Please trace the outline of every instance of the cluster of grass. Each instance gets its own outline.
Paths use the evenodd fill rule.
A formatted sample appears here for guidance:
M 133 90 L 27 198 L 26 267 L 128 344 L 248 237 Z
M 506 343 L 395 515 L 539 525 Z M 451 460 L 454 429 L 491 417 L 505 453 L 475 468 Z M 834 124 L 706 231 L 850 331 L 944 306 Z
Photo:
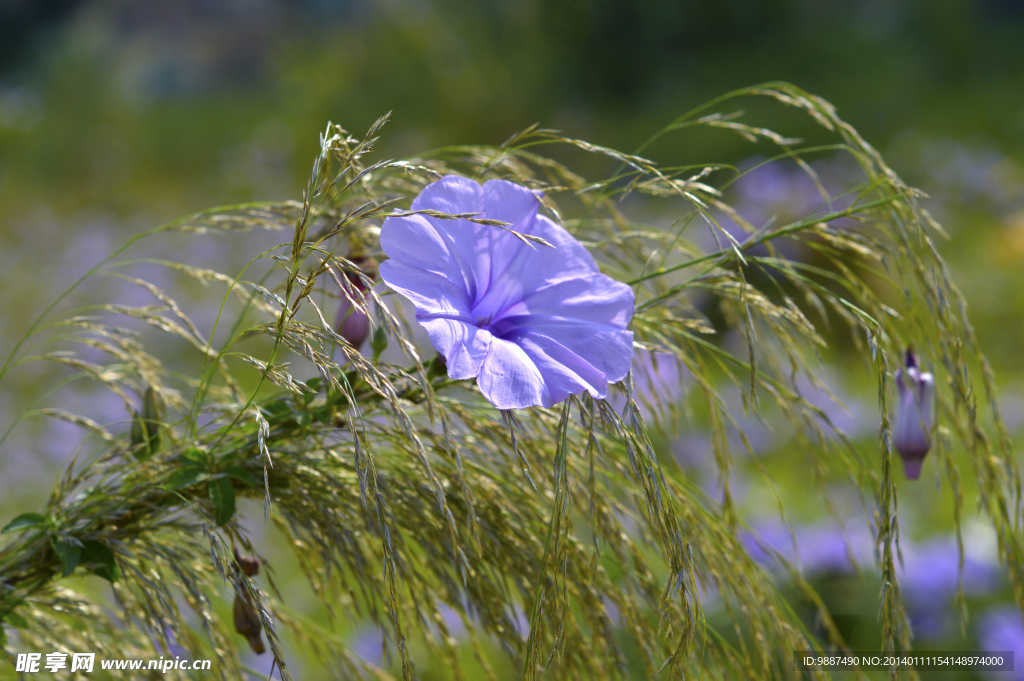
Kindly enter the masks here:
M 100 305 L 86 311 L 51 305 L 12 352 L 0 374 L 56 361 L 124 398 L 125 424 L 100 424 L 57 409 L 32 410 L 86 427 L 91 435 L 67 463 L 46 502 L 8 524 L 0 554 L 0 620 L 24 649 L 77 648 L 108 657 L 155 657 L 180 645 L 196 657 L 211 657 L 225 679 L 243 675 L 236 639 L 211 606 L 224 580 L 257 613 L 282 679 L 291 676 L 280 638 L 283 628 L 343 677 L 416 677 L 415 639 L 462 677 L 461 648 L 442 612 L 455 612 L 487 676 L 594 678 L 706 675 L 712 678 L 796 678 L 791 651 L 845 646 L 823 601 L 793 565 L 792 582 L 815 606 L 821 634 L 812 633 L 740 541 L 744 530 L 729 483 L 733 462 L 726 431 L 737 419 L 722 394 L 727 385 L 742 388 L 745 411 L 777 411 L 791 424 L 806 452 L 807 491 L 833 510 L 828 480 L 838 474 L 857 490 L 876 544 L 882 648 L 907 650 L 913 646 L 898 580 L 899 524 L 889 417 L 892 374 L 908 344 L 939 370 L 939 420 L 933 456 L 955 493 L 959 529 L 962 478 L 977 482 L 981 510 L 993 525 L 1017 604 L 1024 606 L 1024 561 L 1019 547 L 1020 479 L 1002 423 L 992 404 L 993 379 L 933 238 L 942 231 L 918 205 L 919 197 L 827 102 L 782 82 L 732 92 L 678 118 L 630 155 L 533 126 L 496 147 L 452 146 L 403 161 L 367 161 L 385 118 L 360 139 L 330 124 L 301 201 L 220 206 L 159 227 L 133 240 L 177 233 L 226 232 L 244 249 L 249 230 L 275 229 L 287 238 L 232 275 L 178 261 L 157 263 L 223 291 L 216 326 L 231 332 L 202 331 L 168 292 L 150 284 L 152 306 Z M 591 249 L 608 275 L 631 284 L 638 295 L 633 327 L 638 352 L 668 356 L 697 388 L 680 406 L 657 392 L 635 392 L 633 375 L 616 388 L 615 403 L 575 396 L 553 409 L 496 412 L 470 383 L 451 381 L 396 299 L 374 285 L 380 221 L 438 177 L 452 172 L 482 180 L 503 177 L 545 192 L 544 209 Z M 704 128 L 726 129 L 777 149 L 765 163 L 795 163 L 817 184 L 822 202 L 812 213 L 788 224 L 751 225 L 723 198 L 744 171 L 726 164 L 666 168 L 641 156 L 667 135 Z M 366 616 L 383 628 L 389 662 L 379 669 L 351 653 L 337 634 L 292 613 L 270 576 L 262 585 L 236 562 L 235 551 L 261 556 L 238 512 L 239 498 L 254 498 L 284 536 L 314 594 L 332 617 Z M 882 421 L 877 449 L 859 450 L 797 386 L 815 377 L 827 339 L 842 334 L 876 380 Z M 680 419 L 708 423 L 724 496 L 715 500 L 658 456 L 652 441 Z M 732 103 L 741 98 L 763 99 L 812 117 L 833 140 L 813 147 L 745 122 Z M 362 355 L 329 322 L 339 294 L 370 316 L 377 330 L 373 358 Z M 195 352 L 191 369 L 169 368 L 124 317 L 185 341 Z M 862 178 L 836 194 L 820 183 L 810 162 L 838 152 L 855 160 Z M 604 179 L 586 178 L 544 152 L 555 146 L 610 159 L 615 170 Z M 74 592 L 61 579 L 85 570 L 111 583 L 109 601 Z M 668 226 L 648 225 L 629 212 L 630 196 L 656 201 L 675 216 Z M 723 319 L 744 341 L 738 353 L 715 332 Z M 126 266 L 116 259 L 132 242 L 76 282 Z M 705 249 L 693 235 L 709 230 L 715 246 Z M 381 360 L 385 340 L 404 360 Z M 643 381 L 656 386 L 656 366 L 648 365 Z

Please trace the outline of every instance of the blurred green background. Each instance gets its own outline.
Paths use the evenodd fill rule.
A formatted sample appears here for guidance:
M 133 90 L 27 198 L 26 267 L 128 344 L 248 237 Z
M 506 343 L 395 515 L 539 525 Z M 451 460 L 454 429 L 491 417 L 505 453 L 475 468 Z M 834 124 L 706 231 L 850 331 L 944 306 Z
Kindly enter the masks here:
M 660 127 L 690 108 L 736 87 L 785 79 L 832 102 L 907 181 L 932 196 L 925 204 L 952 236 L 940 246 L 965 294 L 983 348 L 997 371 L 1003 416 L 1019 438 L 1024 419 L 1024 4 L 1015 0 L 724 0 L 715 3 L 540 0 L 495 1 L 166 0 L 156 3 L 85 0 L 0 0 L 0 348 L 6 354 L 35 318 L 69 283 L 134 234 L 195 210 L 239 201 L 300 198 L 323 129 L 329 119 L 360 135 L 379 115 L 393 110 L 377 156 L 402 157 L 447 144 L 496 143 L 535 122 L 596 143 L 631 152 Z M 901 520 L 906 514 L 906 586 L 919 647 L 930 649 L 1009 649 L 1015 646 L 1024 669 L 1024 624 L 1009 604 L 989 534 L 967 505 L 965 585 L 972 618 L 962 632 L 953 605 L 958 572 L 948 491 L 927 464 L 921 482 L 901 485 Z M 856 648 L 875 645 L 878 584 L 871 572 L 870 541 L 853 533 L 845 541 L 812 501 L 801 499 L 801 471 L 787 469 L 784 452 L 769 464 L 797 511 L 799 556 Z M 0 523 L 39 503 L 63 460 L 75 447 L 76 430 L 39 422 L 21 427 L 0 449 Z M 665 164 L 720 162 L 747 164 L 764 153 L 733 134 L 717 133 L 670 137 L 644 153 Z M 874 386 L 863 370 L 833 358 L 828 377 L 850 409 L 836 415 L 867 449 L 876 445 L 878 418 Z M 180 242 L 197 252 L 162 255 L 234 271 L 258 250 L 242 237 L 240 242 Z M 4 429 L 40 390 L 40 376 L 21 372 L 0 386 L 0 428 Z M 689 431 L 663 448 L 714 486 L 705 434 Z M 747 120 L 814 141 L 822 132 L 754 102 Z M 797 180 L 782 174 L 741 189 L 741 198 L 784 205 Z M 356 625 L 347 634 L 359 654 L 378 659 L 379 636 Z M 736 493 L 752 521 L 766 497 L 755 479 Z M 102 416 L 107 406 L 70 393 L 64 406 Z M 766 525 L 761 539 L 792 553 L 788 538 Z M 288 588 L 299 608 L 313 600 L 297 585 Z M 588 170 L 601 175 L 613 169 L 592 158 Z M 848 552 L 866 569 L 860 576 L 850 569 Z M 786 449 L 766 435 L 763 450 Z M 266 671 L 270 661 L 251 658 L 253 667 Z

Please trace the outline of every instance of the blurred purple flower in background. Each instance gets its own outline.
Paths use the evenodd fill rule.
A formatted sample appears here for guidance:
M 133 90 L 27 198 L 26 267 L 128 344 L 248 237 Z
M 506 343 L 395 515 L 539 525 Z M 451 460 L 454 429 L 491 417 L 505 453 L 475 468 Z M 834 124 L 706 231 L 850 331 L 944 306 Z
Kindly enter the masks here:
M 815 373 L 816 381 L 805 375 L 798 376 L 795 385 L 800 395 L 809 403 L 820 410 L 823 417 L 816 417 L 823 425 L 826 419 L 829 424 L 846 435 L 855 438 L 863 437 L 877 432 L 877 414 L 853 393 L 842 389 L 842 377 L 830 366 L 825 366 Z M 827 427 L 825 433 L 831 434 Z
M 730 193 L 735 215 L 723 212 L 715 216 L 717 224 L 741 243 L 750 236 L 749 229 L 760 230 L 772 225 L 777 226 L 805 218 L 814 213 L 826 210 L 826 202 L 815 183 L 815 177 L 833 195 L 832 208 L 845 208 L 852 199 L 841 195 L 842 187 L 846 185 L 850 170 L 841 158 L 815 163 L 812 176 L 805 167 L 786 161 L 769 161 L 762 157 L 753 157 L 740 164 L 741 173 L 732 185 Z M 693 237 L 702 248 L 707 249 L 728 247 L 727 239 L 713 231 L 696 232 Z M 779 238 L 773 246 L 786 257 L 800 259 L 805 250 L 793 241 Z M 749 250 L 752 255 L 767 255 L 770 249 L 761 243 Z
M 1021 168 L 1016 160 L 999 149 L 986 144 L 981 140 L 929 139 L 918 135 L 910 135 L 898 141 L 896 151 L 906 157 L 905 166 L 919 168 L 930 177 L 922 185 L 930 195 L 948 204 L 977 204 L 1000 213 L 1018 210 L 1024 197 L 1024 185 L 1020 182 Z M 937 207 L 940 211 L 945 207 L 940 203 Z M 955 227 L 957 221 L 952 221 L 951 227 Z
M 900 572 L 902 590 L 916 607 L 946 607 L 955 594 L 960 580 L 959 554 L 954 537 L 942 537 L 922 543 L 908 545 L 903 548 L 903 568 Z M 965 546 L 963 582 L 966 595 L 983 595 L 994 591 L 1000 583 L 1000 571 L 997 558 L 981 555 L 977 552 L 972 552 L 970 546 Z
M 1024 655 L 1024 618 L 1015 606 L 1004 606 L 991 609 L 980 617 L 977 627 L 978 639 L 981 649 L 987 652 L 1014 651 L 1014 673 L 992 672 L 990 677 L 998 679 L 1013 679 L 1024 681 L 1024 665 L 1021 660 Z
M 656 419 L 665 424 L 670 423 L 671 416 L 669 405 L 679 404 L 688 390 L 688 382 L 689 370 L 674 356 L 667 353 L 642 349 L 635 352 L 632 363 L 633 397 L 644 419 Z M 608 401 L 617 412 L 621 412 L 627 402 L 625 393 L 609 396 Z
M 747 160 L 748 165 L 735 183 L 738 201 L 736 209 L 740 215 L 758 227 L 776 215 L 781 215 L 784 219 L 801 218 L 821 205 L 822 199 L 811 178 L 804 169 L 793 163 L 773 162 L 765 163 L 765 159 L 759 157 Z
M 861 566 L 870 564 L 872 557 L 872 539 L 866 529 L 859 527 L 850 530 L 846 536 L 834 526 L 825 524 L 794 526 L 792 533 L 787 525 L 781 522 L 761 523 L 744 537 L 744 545 L 753 560 L 770 565 L 775 561 L 774 557 L 767 549 L 773 550 L 791 562 L 797 563 L 806 573 L 832 572 L 845 573 L 853 571 L 855 566 L 851 559 Z M 796 540 L 795 548 L 793 541 L 794 533 Z
M 906 352 L 906 370 L 900 369 L 896 375 L 899 398 L 893 430 L 893 445 L 903 461 L 905 472 L 909 479 L 915 480 L 919 477 L 923 460 L 930 448 L 930 433 L 933 421 L 934 381 L 932 374 L 919 371 L 916 355 L 910 349 Z
M 754 560 L 770 567 L 777 567 L 776 554 L 801 568 L 806 576 L 853 574 L 855 566 L 875 570 L 875 541 L 867 527 L 859 524 L 849 528 L 845 534 L 833 524 L 794 525 L 792 529 L 780 521 L 758 523 L 743 538 L 744 547 Z M 926 639 L 940 639 L 956 632 L 958 617 L 954 601 L 960 581 L 959 553 L 955 537 L 947 534 L 921 542 L 902 542 L 902 558 L 898 566 L 900 587 L 905 595 L 915 635 Z M 970 525 L 965 532 L 963 588 L 967 597 L 986 597 L 998 591 L 1003 583 L 992 531 L 986 526 Z M 1018 634 L 1011 627 L 1008 631 L 1024 644 L 1024 629 L 1017 625 Z M 1013 648 L 988 647 L 988 650 L 1008 650 Z M 994 623 L 985 631 L 996 632 Z M 1007 618 L 1001 616 L 992 622 L 1001 622 Z M 1021 614 L 1015 613 L 1019 623 Z
M 690 373 L 684 365 L 670 353 L 645 351 L 637 352 L 633 361 L 633 372 L 634 390 L 636 397 L 653 404 L 661 404 L 668 401 L 675 402 L 679 401 L 685 393 L 687 379 Z
M 420 214 L 387 218 L 381 230 L 381 246 L 390 259 L 380 265 L 380 275 L 388 286 L 414 303 L 418 321 L 426 330 L 435 349 L 446 357 L 448 375 L 456 380 L 476 378 L 483 395 L 499 410 L 540 405 L 548 407 L 585 390 L 597 399 L 606 397 L 608 384 L 626 377 L 633 355 L 632 332 L 627 330 L 633 311 L 635 297 L 630 287 L 601 274 L 592 256 L 573 236 L 539 212 L 540 200 L 531 190 L 506 180 L 491 180 L 483 185 L 459 176 L 448 176 L 426 187 L 412 203 L 412 211 L 433 210 L 448 214 L 474 213 L 481 217 L 509 223 L 512 230 L 546 239 L 554 248 L 528 245 L 507 230 L 462 219 L 447 220 Z
M 915 636 L 936 640 L 956 634 L 959 617 L 955 605 L 955 599 L 960 580 L 959 552 L 953 535 L 931 539 L 922 543 L 912 543 L 902 546 L 903 560 L 899 571 L 901 587 L 906 598 Z M 964 551 L 963 588 L 966 596 L 985 596 L 997 590 L 1001 583 L 1000 569 L 994 548 L 990 553 L 975 541 L 973 547 L 968 534 Z

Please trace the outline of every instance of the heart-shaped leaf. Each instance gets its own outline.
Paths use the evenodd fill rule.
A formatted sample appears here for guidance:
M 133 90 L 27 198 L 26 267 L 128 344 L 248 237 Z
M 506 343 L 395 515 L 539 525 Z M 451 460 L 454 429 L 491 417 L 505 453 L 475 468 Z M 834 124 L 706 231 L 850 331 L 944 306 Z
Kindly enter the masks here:
M 83 543 L 81 558 L 83 564 L 93 564 L 90 568 L 93 573 L 112 583 L 117 582 L 121 574 L 113 551 L 103 542 L 96 540 L 90 540 Z
M 0 530 L 0 534 L 43 526 L 47 523 L 46 517 L 40 514 L 30 512 L 21 514 L 14 519 Z
M 211 476 L 205 469 L 193 466 L 188 466 L 174 472 L 167 481 L 166 488 L 172 490 L 187 488 L 205 480 Z
M 79 564 L 81 559 L 82 547 L 81 543 L 71 538 L 63 537 L 56 537 L 50 542 L 60 559 L 62 567 L 62 577 L 66 577 L 73 573 L 75 569 Z
M 232 466 L 223 470 L 223 473 L 232 478 L 240 481 L 254 487 L 258 487 L 263 485 L 263 481 L 258 479 L 246 469 L 238 466 Z
M 0 618 L 0 620 L 16 628 L 23 629 L 28 629 L 28 623 L 24 617 L 13 611 L 10 611 Z

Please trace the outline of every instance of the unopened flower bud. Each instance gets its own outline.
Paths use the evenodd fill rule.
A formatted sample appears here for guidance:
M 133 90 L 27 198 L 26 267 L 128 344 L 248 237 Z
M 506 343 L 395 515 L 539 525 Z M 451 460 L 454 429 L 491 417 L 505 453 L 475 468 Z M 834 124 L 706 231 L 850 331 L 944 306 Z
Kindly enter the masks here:
M 233 607 L 233 620 L 237 632 L 246 637 L 251 648 L 256 654 L 262 654 L 265 650 L 261 637 L 262 624 L 255 606 L 250 599 L 236 592 Z M 234 555 L 237 566 L 241 572 L 249 577 L 255 576 L 258 572 L 260 563 L 257 558 L 239 554 L 235 547 Z
M 258 574 L 260 562 L 257 558 L 239 554 L 239 553 L 236 547 L 234 550 L 234 556 L 240 570 L 246 575 L 250 577 L 254 576 Z
M 142 446 L 147 443 L 148 439 L 144 423 L 138 412 L 132 411 L 132 422 L 130 434 L 130 440 L 133 452 L 137 458 L 141 459 L 145 458 L 145 454 L 141 452 Z
M 340 300 L 336 321 L 336 328 L 339 335 L 346 339 L 356 350 L 363 344 L 369 333 L 369 318 L 357 309 L 353 309 L 351 303 L 344 297 Z
M 335 328 L 340 336 L 346 339 L 357 350 L 365 341 L 369 333 L 370 326 L 368 317 L 357 308 L 354 308 L 345 291 L 341 291 L 341 295 L 335 323 Z M 346 278 L 356 292 L 361 293 L 365 291 L 365 287 L 360 277 L 353 273 L 345 273 Z
M 146 460 L 158 452 L 160 448 L 160 430 L 162 423 L 162 411 L 159 398 L 153 388 L 149 387 L 144 394 L 143 405 L 141 412 L 133 412 L 130 435 L 133 455 L 140 461 Z
M 906 359 L 906 368 L 899 370 L 895 375 L 899 396 L 893 433 L 893 444 L 903 463 L 906 476 L 913 481 L 919 477 L 923 460 L 930 449 L 934 407 L 934 379 L 932 374 L 920 371 L 915 354 L 908 349 Z
M 150 385 L 147 389 L 144 395 L 143 406 L 141 414 L 147 433 L 150 451 L 153 455 L 159 450 L 160 444 L 160 430 L 163 421 L 161 404 L 159 396 Z
M 256 609 L 250 600 L 236 593 L 233 605 L 233 618 L 236 631 L 245 637 L 254 653 L 261 654 L 266 651 L 261 636 L 261 630 L 262 624 Z

